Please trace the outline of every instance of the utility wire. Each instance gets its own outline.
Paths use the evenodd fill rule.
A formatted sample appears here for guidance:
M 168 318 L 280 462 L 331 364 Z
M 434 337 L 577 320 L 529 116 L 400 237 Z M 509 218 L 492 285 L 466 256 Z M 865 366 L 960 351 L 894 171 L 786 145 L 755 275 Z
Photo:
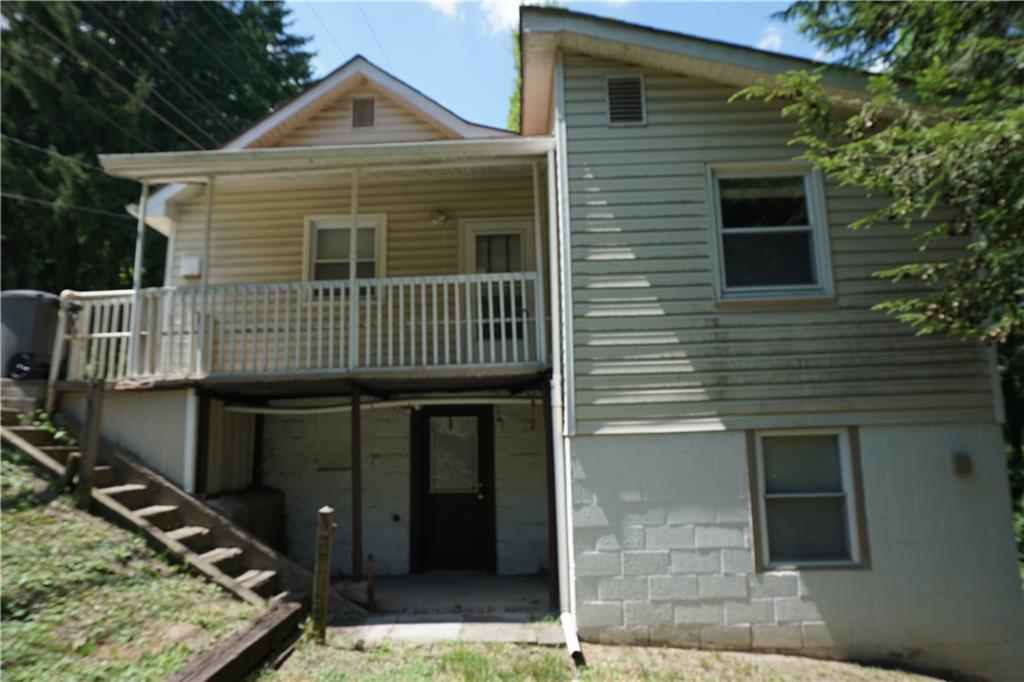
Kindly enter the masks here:
M 123 27 L 133 33 L 138 40 L 145 44 L 146 48 L 141 47 L 120 30 L 113 20 L 107 17 L 90 3 L 81 3 L 81 5 L 87 7 L 93 14 L 104 22 L 110 36 L 116 34 L 117 39 L 137 52 L 153 67 L 177 86 L 181 92 L 199 106 L 216 117 L 220 117 L 224 122 L 218 122 L 221 132 L 226 131 L 229 135 L 234 133 L 234 124 L 230 118 L 182 75 L 157 51 L 150 47 L 147 41 L 132 30 L 130 26 Z
M 359 8 L 366 22 L 370 32 L 388 65 L 390 71 L 394 74 L 394 68 L 376 33 L 370 20 L 361 2 L 357 1 L 356 3 Z
M 220 19 L 207 3 L 200 3 L 204 10 L 222 30 L 226 34 L 245 52 L 245 48 L 241 43 L 236 32 L 232 32 Z M 261 53 L 267 54 L 267 44 L 263 42 L 255 35 L 248 32 L 248 27 L 241 14 L 228 9 L 229 13 L 233 16 L 238 24 L 243 30 L 243 34 L 253 38 L 253 45 L 257 47 Z M 271 59 L 267 62 L 263 62 L 262 65 L 269 64 L 277 69 L 285 82 L 292 80 L 286 69 L 275 60 Z M 279 83 L 274 75 L 262 70 L 261 74 L 267 76 L 275 88 L 279 87 Z
M 139 98 L 104 71 L 87 59 L 79 52 L 55 35 L 26 13 L 22 17 L 69 53 L 77 58 L 126 95 L 133 101 L 155 117 L 197 149 L 201 150 L 205 148 L 189 135 Z
M 106 174 L 106 171 L 100 167 L 74 158 L 51 149 L 44 148 L 22 140 L 4 133 L 0 132 L 0 137 L 8 141 L 45 154 L 58 157 L 69 162 L 76 164 L 84 168 Z
M 247 52 L 246 48 L 241 44 L 237 38 L 220 20 L 206 2 L 199 2 L 200 6 L 203 10 L 221 30 L 240 49 L 243 55 Z M 271 87 L 272 94 L 281 87 L 274 77 L 261 69 L 258 73 L 267 80 Z
M 88 99 L 79 93 L 61 86 L 48 75 L 31 63 L 31 58 L 26 56 L 19 46 L 15 53 L 23 66 L 31 71 L 53 88 L 70 96 L 81 104 L 85 108 L 101 119 L 150 151 L 159 151 L 146 141 L 130 131 L 91 105 Z M 7 51 L 10 55 L 10 47 Z
M 339 51 L 339 56 L 343 58 L 345 51 L 341 46 L 340 42 L 336 39 L 333 33 L 315 9 L 315 3 L 311 2 L 307 3 L 308 7 Z
M 120 214 L 105 210 L 75 205 L 71 205 L 59 204 L 53 201 L 36 198 L 13 193 L 4 192 L 0 192 L 0 196 L 9 199 L 35 204 L 53 207 L 64 210 L 72 210 L 122 219 L 135 221 L 134 217 L 124 214 Z

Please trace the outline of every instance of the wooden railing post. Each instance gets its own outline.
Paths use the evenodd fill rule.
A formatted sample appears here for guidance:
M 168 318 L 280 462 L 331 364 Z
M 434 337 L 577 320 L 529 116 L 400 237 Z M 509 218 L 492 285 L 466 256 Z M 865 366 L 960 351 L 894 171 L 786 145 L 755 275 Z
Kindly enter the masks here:
M 334 527 L 334 509 L 329 506 L 324 506 L 318 510 L 318 517 L 312 603 L 312 613 L 314 629 L 317 642 L 323 644 L 326 639 L 326 630 L 329 601 L 328 595 L 330 582 L 331 564 L 331 549 Z
M 77 491 L 78 505 L 81 509 L 88 510 L 91 504 L 95 467 L 98 460 L 100 444 L 101 419 L 104 384 L 102 379 L 93 379 L 90 383 L 88 388 L 84 426 L 81 445 L 81 461 L 79 467 L 79 477 Z

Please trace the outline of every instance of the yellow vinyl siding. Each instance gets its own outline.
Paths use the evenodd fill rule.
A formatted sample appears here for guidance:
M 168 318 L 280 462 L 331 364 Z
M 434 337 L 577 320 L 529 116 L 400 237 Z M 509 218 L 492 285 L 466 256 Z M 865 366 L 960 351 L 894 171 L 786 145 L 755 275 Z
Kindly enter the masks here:
M 459 176 L 401 180 L 364 177 L 360 183 L 360 214 L 387 214 L 387 276 L 445 275 L 459 273 L 459 222 L 463 219 L 533 217 L 532 179 L 528 176 L 469 177 Z M 301 281 L 304 255 L 304 219 L 306 215 L 348 214 L 350 190 L 346 175 L 335 179 L 244 187 L 216 187 L 211 235 L 210 282 L 214 284 Z M 203 251 L 204 197 L 200 195 L 179 206 L 169 284 L 185 284 L 178 272 L 181 254 L 199 254 Z M 441 227 L 435 227 L 429 218 L 435 209 L 443 209 L 449 217 Z
M 430 124 L 394 99 L 366 86 L 361 86 L 346 93 L 276 142 L 274 146 L 281 147 L 319 146 L 384 142 L 406 142 L 452 138 L 453 136 Z M 376 99 L 375 126 L 366 128 L 352 128 L 351 121 L 352 98 L 371 97 Z
M 890 224 L 854 234 L 846 225 L 883 204 L 858 190 L 827 183 L 826 194 L 836 301 L 813 305 L 766 303 L 731 309 L 714 304 L 713 272 L 705 181 L 705 163 L 790 160 L 800 152 L 787 144 L 794 129 L 774 105 L 726 101 L 736 88 L 654 70 L 643 70 L 647 100 L 647 125 L 620 127 L 606 125 L 605 75 L 636 69 L 580 55 L 567 55 L 565 83 L 573 277 L 576 429 L 580 433 L 631 433 L 904 420 L 924 416 L 961 420 L 991 420 L 991 390 L 984 352 L 943 338 L 924 338 L 869 307 L 897 291 L 912 292 L 914 286 L 899 287 L 870 275 L 883 268 L 952 253 L 949 248 L 921 255 L 908 232 Z

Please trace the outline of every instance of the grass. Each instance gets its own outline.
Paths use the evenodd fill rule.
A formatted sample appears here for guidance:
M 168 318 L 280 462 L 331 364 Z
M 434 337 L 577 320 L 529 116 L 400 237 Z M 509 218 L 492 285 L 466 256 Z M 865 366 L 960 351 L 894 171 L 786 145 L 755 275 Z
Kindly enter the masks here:
M 3 680 L 160 680 L 182 667 L 193 654 L 246 623 L 255 613 L 255 609 L 161 558 L 138 536 L 75 508 L 70 496 L 55 494 L 51 481 L 42 477 L 23 454 L 4 448 L 0 460 L 0 492 L 3 508 L 0 542 L 2 573 L 0 577 L 0 652 Z
M 302 639 L 280 670 L 266 669 L 250 677 L 251 682 L 332 682 L 351 680 L 378 682 L 406 680 L 558 682 L 572 680 L 611 682 L 621 680 L 667 681 L 672 680 L 775 682 L 830 680 L 838 682 L 906 682 L 932 679 L 905 673 L 838 662 L 777 655 L 598 645 L 583 645 L 589 666 L 576 670 L 563 648 L 499 643 L 492 644 L 452 642 L 420 645 L 391 641 L 372 646 L 339 638 L 330 638 L 327 645 L 317 646 L 308 635 Z

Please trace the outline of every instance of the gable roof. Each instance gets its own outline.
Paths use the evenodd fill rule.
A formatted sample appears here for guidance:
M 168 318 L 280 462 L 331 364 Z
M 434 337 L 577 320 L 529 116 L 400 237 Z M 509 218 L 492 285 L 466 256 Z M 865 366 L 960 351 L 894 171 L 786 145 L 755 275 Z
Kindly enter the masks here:
M 522 84 L 521 130 L 526 135 L 549 133 L 554 123 L 551 119 L 554 71 L 558 49 L 563 49 L 712 80 L 742 87 L 793 69 L 824 68 L 822 80 L 825 86 L 835 92 L 848 95 L 861 95 L 866 90 L 869 74 L 852 69 L 729 43 L 563 9 L 522 6 L 520 13 Z
M 299 95 L 265 116 L 220 147 L 219 151 L 233 151 L 262 148 L 272 146 L 353 88 L 366 83 L 386 94 L 417 117 L 455 139 L 494 139 L 516 137 L 515 133 L 499 128 L 469 122 L 407 83 L 397 78 L 360 55 L 356 55 Z M 170 233 L 169 202 L 184 196 L 189 189 L 187 185 L 175 183 L 163 187 L 152 194 L 147 201 L 147 224 L 165 235 Z M 128 212 L 137 215 L 137 206 L 128 206 Z

